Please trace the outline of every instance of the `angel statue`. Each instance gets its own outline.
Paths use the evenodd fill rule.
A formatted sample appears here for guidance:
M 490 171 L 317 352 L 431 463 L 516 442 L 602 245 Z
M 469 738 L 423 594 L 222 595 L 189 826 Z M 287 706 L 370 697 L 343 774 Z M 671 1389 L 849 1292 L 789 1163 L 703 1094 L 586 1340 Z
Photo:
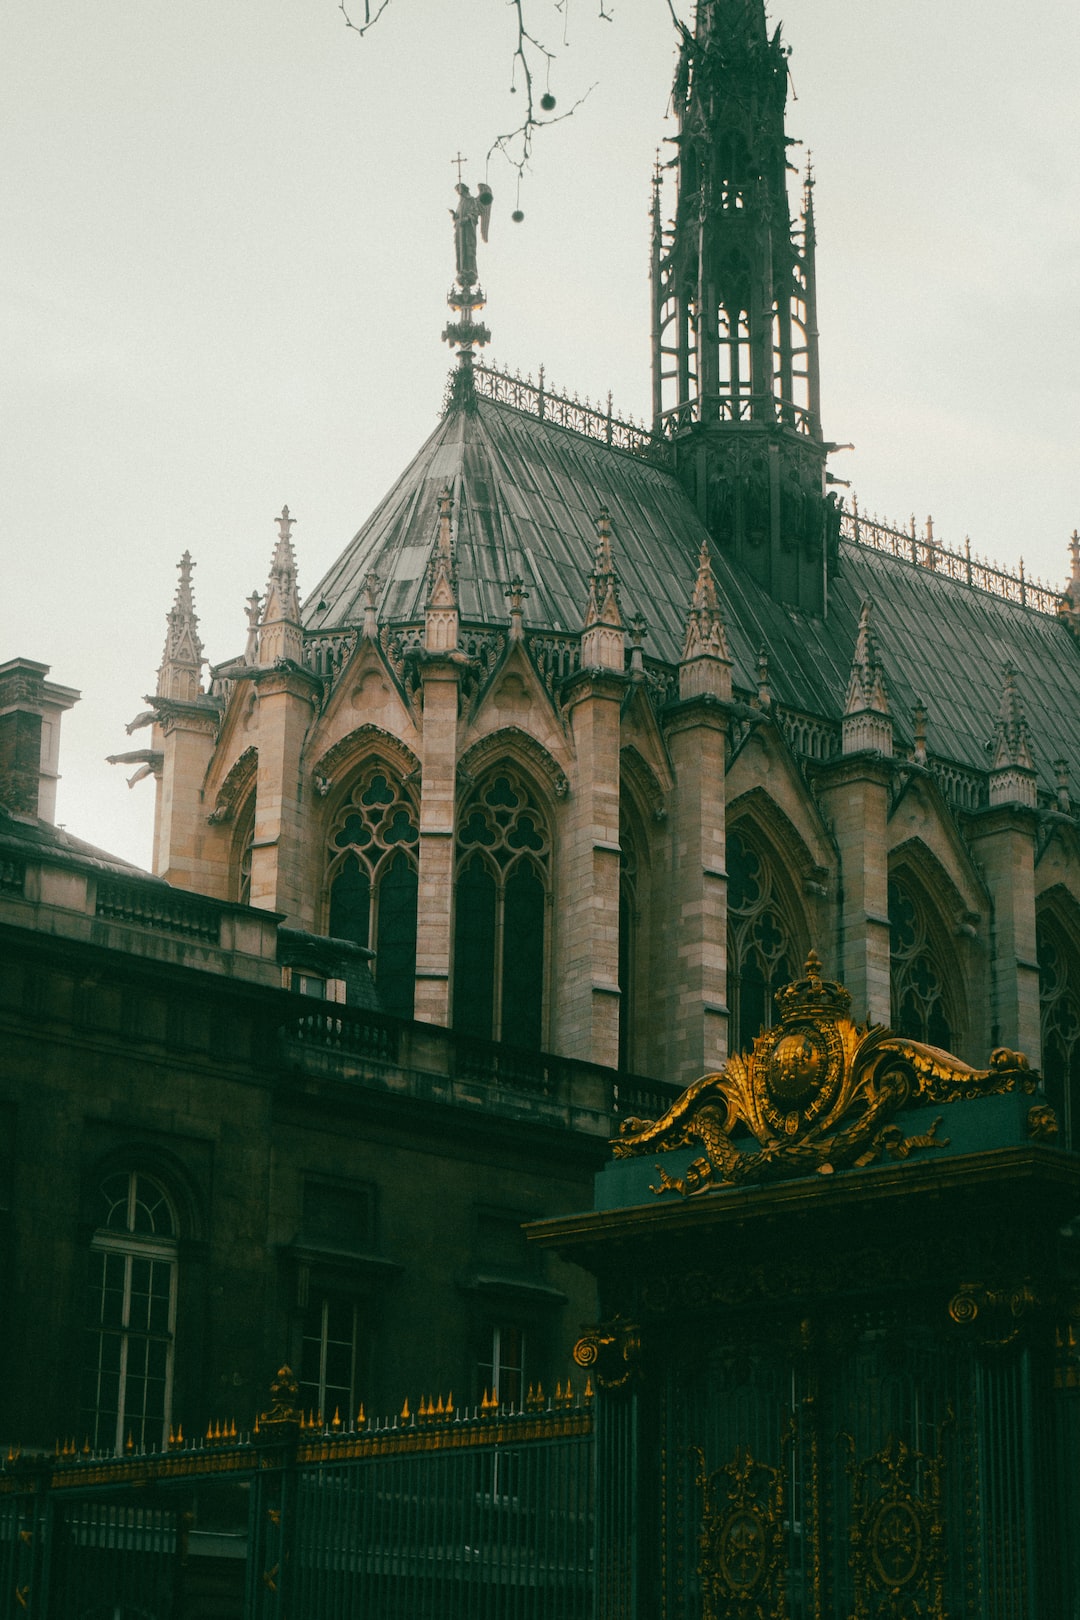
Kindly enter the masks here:
M 459 198 L 457 209 L 451 210 L 453 222 L 456 258 L 457 279 L 464 288 L 478 280 L 476 256 L 477 227 L 479 223 L 481 239 L 487 241 L 492 195 L 486 184 L 482 184 L 475 198 L 471 194 L 468 185 L 459 181 L 455 188 Z

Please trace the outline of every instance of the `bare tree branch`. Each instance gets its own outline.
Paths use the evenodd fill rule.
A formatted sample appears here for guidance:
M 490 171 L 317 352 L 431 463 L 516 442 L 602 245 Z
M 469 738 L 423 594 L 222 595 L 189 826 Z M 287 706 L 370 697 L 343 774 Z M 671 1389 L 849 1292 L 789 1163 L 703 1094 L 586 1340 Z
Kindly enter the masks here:
M 525 97 L 524 117 L 516 127 L 497 136 L 488 150 L 488 161 L 495 152 L 503 156 L 518 173 L 519 185 L 529 164 L 536 132 L 573 115 L 596 86 L 592 85 L 567 110 L 551 117 L 557 101 L 550 88 L 550 70 L 556 56 L 526 24 L 527 0 L 508 0 L 516 18 L 516 41 L 512 56 L 511 92 L 517 94 L 519 76 Z M 363 22 L 355 20 L 344 0 L 338 0 L 338 7 L 348 28 L 362 36 L 376 24 L 393 0 L 363 0 Z M 613 0 L 596 0 L 599 20 L 614 21 Z M 674 24 L 682 34 L 686 30 L 677 14 L 675 0 L 665 0 Z M 564 34 L 569 0 L 554 0 L 555 9 L 564 13 Z M 544 89 L 538 94 L 537 78 L 542 68 Z M 354 12 L 362 0 L 348 0 Z
M 362 36 L 376 23 L 392 1 L 390 0 L 379 0 L 376 8 L 373 14 L 371 0 L 363 0 L 364 6 L 364 22 L 360 23 L 354 21 L 347 9 L 344 0 L 339 0 L 338 8 L 342 13 L 346 26 Z

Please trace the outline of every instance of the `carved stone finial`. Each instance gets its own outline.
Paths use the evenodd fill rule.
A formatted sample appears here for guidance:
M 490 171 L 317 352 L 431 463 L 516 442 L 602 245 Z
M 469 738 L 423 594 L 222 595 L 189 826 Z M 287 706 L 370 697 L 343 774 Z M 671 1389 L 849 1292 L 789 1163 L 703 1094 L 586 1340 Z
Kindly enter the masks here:
M 762 710 L 767 712 L 772 706 L 772 699 L 769 687 L 769 662 L 767 649 L 763 644 L 759 650 L 757 664 L 757 706 Z
M 597 536 L 594 565 L 590 578 L 589 594 L 585 611 L 581 653 L 582 667 L 605 668 L 622 671 L 625 663 L 623 623 L 619 600 L 618 583 L 612 553 L 609 511 L 604 506 L 597 516 Z
M 927 766 L 927 710 L 921 701 L 917 701 L 913 711 L 913 745 L 911 757 L 913 762 L 922 766 Z
M 254 591 L 246 600 L 245 607 L 247 622 L 247 635 L 244 654 L 244 663 L 250 666 L 258 662 L 258 639 L 262 605 L 261 598 L 258 592 Z
M 295 523 L 286 504 L 277 519 L 278 535 L 271 563 L 270 574 L 264 600 L 259 634 L 258 661 L 261 667 L 271 667 L 282 662 L 301 663 L 303 644 L 296 560 L 291 535 Z
M 680 697 L 684 699 L 705 694 L 727 699 L 731 697 L 730 656 L 707 541 L 703 540 L 699 555 L 698 568 L 688 614 L 680 667 Z
M 520 577 L 515 575 L 504 593 L 509 602 L 510 624 L 509 636 L 511 640 L 521 640 L 524 634 L 523 623 L 524 604 L 529 595 Z
M 995 754 L 991 772 L 989 797 L 991 805 L 1017 803 L 1033 807 L 1036 802 L 1036 774 L 1030 747 L 1028 729 L 1016 683 L 1016 670 L 1010 662 L 1005 668 L 998 719 L 995 732 Z
M 871 626 L 872 604 L 868 598 L 863 602 L 847 689 L 842 727 L 842 749 L 844 754 L 871 751 L 892 756 L 892 729 L 885 676 L 878 659 Z
M 426 604 L 425 647 L 430 651 L 449 652 L 457 648 L 459 615 L 457 597 L 457 577 L 452 526 L 453 497 L 449 486 L 444 486 L 437 497 L 438 517 L 438 532 L 429 567 L 428 594 Z
M 377 639 L 378 631 L 377 609 L 381 582 L 378 573 L 374 570 L 370 570 L 364 575 L 363 586 L 364 620 L 361 634 L 367 639 Z
M 203 647 L 198 634 L 198 620 L 194 607 L 191 575 L 194 564 L 189 551 L 185 550 L 178 565 L 179 576 L 173 605 L 167 616 L 167 635 L 157 682 L 157 696 L 192 702 L 202 693 L 201 668 L 204 662 Z
M 644 676 L 643 654 L 642 649 L 644 641 L 648 635 L 648 624 L 643 614 L 639 611 L 631 617 L 628 624 L 631 646 L 630 669 L 632 675 L 640 678 Z
M 1069 788 L 1069 779 L 1070 773 L 1069 762 L 1063 757 L 1058 757 L 1053 763 L 1057 779 L 1057 804 L 1060 811 L 1065 814 L 1071 814 L 1071 798 Z

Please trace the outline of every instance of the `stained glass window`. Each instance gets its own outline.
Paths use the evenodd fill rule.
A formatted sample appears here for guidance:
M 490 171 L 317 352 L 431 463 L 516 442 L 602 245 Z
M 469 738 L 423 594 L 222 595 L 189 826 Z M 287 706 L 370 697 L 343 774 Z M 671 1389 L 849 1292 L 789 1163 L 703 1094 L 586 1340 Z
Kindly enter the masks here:
M 382 1007 L 397 1016 L 412 1017 L 414 1000 L 418 881 L 417 857 L 418 819 L 415 803 L 405 785 L 378 760 L 370 762 L 357 778 L 333 821 L 329 844 L 329 934 L 375 950 L 374 973 Z
M 896 876 L 889 884 L 888 899 L 890 931 L 891 1022 L 896 1033 L 951 1051 L 955 1037 L 947 990 L 930 916 L 921 897 L 913 886 Z
M 136 1450 L 158 1448 L 167 1441 L 172 1384 L 176 1297 L 176 1215 L 162 1186 L 141 1172 L 119 1172 L 103 1180 L 98 1192 L 97 1226 L 91 1244 L 87 1276 L 85 1344 L 83 1366 L 83 1423 L 92 1447 L 121 1452 L 130 1436 Z
M 1073 1148 L 1080 1142 L 1080 964 L 1063 928 L 1051 916 L 1044 914 L 1038 918 L 1036 937 L 1040 982 L 1042 1066 L 1049 1101 L 1056 1111 L 1062 1136 L 1061 1145 Z
M 635 1005 L 635 981 L 638 967 L 639 921 L 639 868 L 638 843 L 625 811 L 620 818 L 620 869 L 618 981 L 620 993 L 619 1010 L 619 1066 L 623 1069 L 632 1069 L 635 1059 L 633 1038 Z
M 466 1033 L 539 1049 L 543 1041 L 546 911 L 551 847 L 543 812 L 522 778 L 507 768 L 490 777 L 464 806 L 459 830 L 455 914 L 453 1002 L 454 1027 Z
M 755 1036 L 775 1022 L 774 992 L 797 976 L 799 957 L 781 882 L 763 849 L 750 834 L 736 831 L 728 836 L 726 862 L 728 877 L 728 1001 L 731 1018 L 730 1051 L 743 1053 L 752 1047 Z

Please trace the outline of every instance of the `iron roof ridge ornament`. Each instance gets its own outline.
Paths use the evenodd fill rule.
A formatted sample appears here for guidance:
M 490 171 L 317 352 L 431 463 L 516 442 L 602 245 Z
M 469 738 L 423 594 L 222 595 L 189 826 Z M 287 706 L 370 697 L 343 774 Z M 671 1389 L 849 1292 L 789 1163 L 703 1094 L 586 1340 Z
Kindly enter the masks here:
M 658 1162 L 653 1194 L 675 1193 L 685 1197 L 710 1189 L 864 1167 L 880 1159 L 905 1160 L 915 1150 L 950 1146 L 949 1138 L 937 1136 L 940 1114 L 925 1130 L 908 1132 L 897 1117 L 903 1111 L 1011 1092 L 1034 1095 L 1040 1079 L 1023 1054 L 1002 1047 L 992 1052 L 988 1069 L 978 1070 L 934 1046 L 897 1035 L 883 1025 L 856 1025 L 850 1017 L 851 995 L 841 983 L 822 978 L 820 958 L 811 950 L 802 977 L 776 992 L 779 1022 L 756 1037 L 751 1053 L 730 1057 L 723 1070 L 700 1077 L 657 1121 L 627 1117 L 611 1146 L 615 1158 L 639 1157 L 699 1145 L 704 1150 L 681 1175 L 671 1175 Z M 1053 1138 L 1057 1129 L 1052 1109 L 1038 1103 L 1028 1113 L 1028 1135 L 1040 1139 Z

